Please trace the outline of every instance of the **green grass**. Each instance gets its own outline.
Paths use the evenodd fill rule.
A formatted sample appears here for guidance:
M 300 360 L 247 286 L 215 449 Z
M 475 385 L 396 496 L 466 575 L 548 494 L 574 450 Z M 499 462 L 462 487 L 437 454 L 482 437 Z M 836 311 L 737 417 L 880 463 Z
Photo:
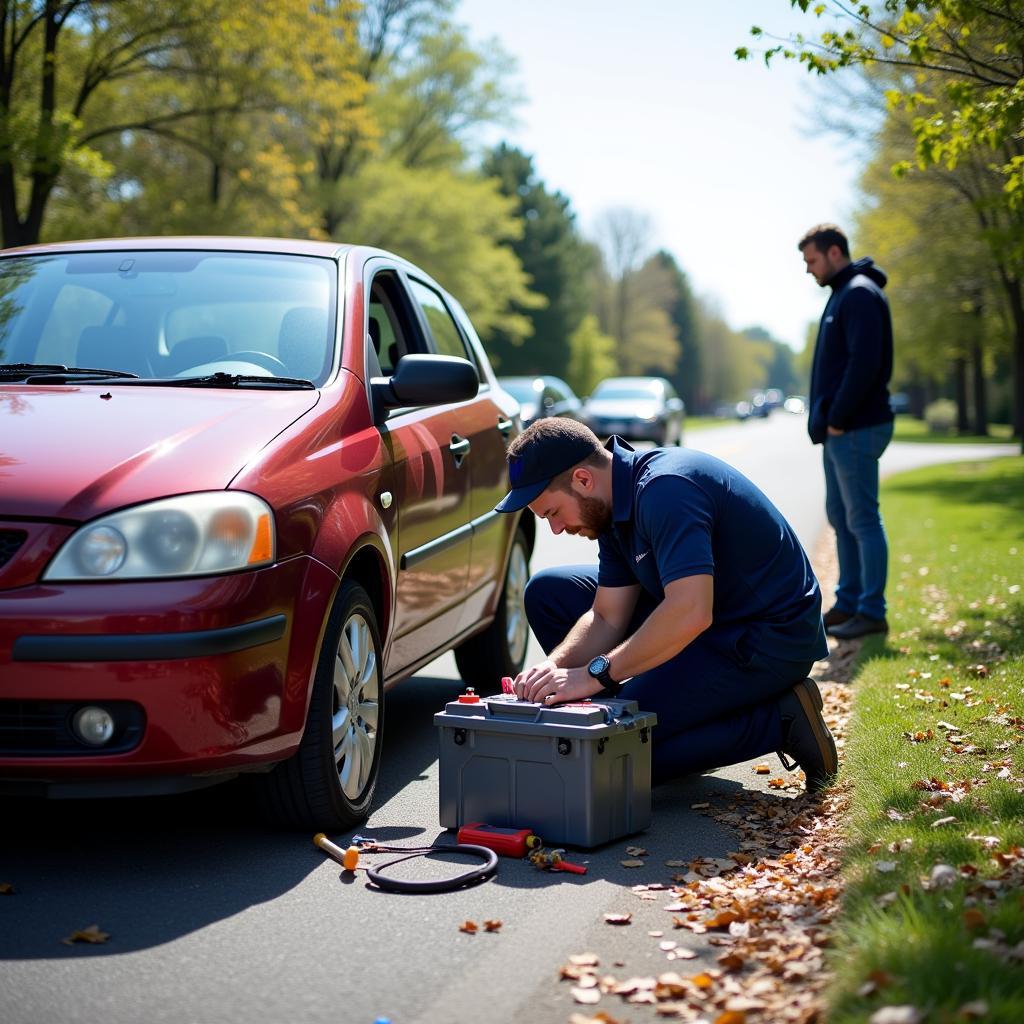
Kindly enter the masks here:
M 958 444 L 977 444 L 1007 442 L 1012 441 L 1012 427 L 1008 424 L 989 424 L 989 435 L 959 435 L 954 432 L 946 434 L 932 433 L 926 422 L 907 415 L 900 415 L 895 418 L 895 428 L 893 440 L 907 442 L 949 443 Z
M 883 487 L 883 510 L 890 542 L 889 615 L 891 630 L 887 642 L 873 637 L 863 648 L 842 772 L 852 785 L 849 843 L 844 870 L 848 884 L 837 929 L 830 1024 L 861 1024 L 882 1006 L 911 1004 L 922 1010 L 927 1024 L 960 1021 L 959 1008 L 977 999 L 987 1002 L 986 1024 L 1024 1022 L 1024 945 L 1013 958 L 1005 953 L 1024 940 L 1024 814 L 1024 458 L 1010 457 L 983 463 L 971 462 L 917 471 L 891 479 Z M 924 885 L 936 865 L 949 865 L 957 872 L 948 888 Z M 873 994 L 862 991 L 874 971 L 885 984 Z

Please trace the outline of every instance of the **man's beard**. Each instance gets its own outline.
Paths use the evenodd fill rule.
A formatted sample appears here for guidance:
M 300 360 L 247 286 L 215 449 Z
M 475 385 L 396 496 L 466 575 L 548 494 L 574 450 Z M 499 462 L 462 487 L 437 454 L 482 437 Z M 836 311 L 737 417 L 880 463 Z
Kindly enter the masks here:
M 576 498 L 579 507 L 580 523 L 579 527 L 570 532 L 577 534 L 581 533 L 594 539 L 599 535 L 605 532 L 611 527 L 612 519 L 611 505 L 600 498 L 582 495 Z

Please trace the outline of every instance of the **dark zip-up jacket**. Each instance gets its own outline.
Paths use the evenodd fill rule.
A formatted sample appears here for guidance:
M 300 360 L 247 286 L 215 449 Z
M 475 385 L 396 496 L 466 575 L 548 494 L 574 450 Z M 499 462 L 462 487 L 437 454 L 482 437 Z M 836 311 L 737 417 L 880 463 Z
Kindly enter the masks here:
M 845 266 L 828 283 L 832 292 L 822 316 L 815 348 L 811 376 L 808 432 L 814 444 L 825 442 L 828 425 L 845 431 L 891 421 L 893 417 L 889 402 L 888 383 L 892 373 L 893 337 L 889 305 L 882 291 L 888 278 L 868 257 Z

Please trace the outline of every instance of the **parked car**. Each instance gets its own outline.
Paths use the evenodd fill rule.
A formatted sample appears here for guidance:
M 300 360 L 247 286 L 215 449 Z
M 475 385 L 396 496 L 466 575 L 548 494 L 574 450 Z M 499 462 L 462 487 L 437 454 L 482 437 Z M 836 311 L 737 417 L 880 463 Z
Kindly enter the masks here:
M 785 411 L 795 414 L 803 414 L 806 412 L 807 400 L 805 396 L 799 395 L 791 395 L 787 396 L 783 404 Z
M 528 634 L 521 604 L 534 537 L 534 520 L 492 512 L 507 488 L 506 445 L 515 432 L 515 402 L 500 387 L 461 305 L 417 267 L 385 251 L 318 242 L 235 238 L 151 238 L 68 243 L 8 250 L 0 255 L 0 680 L 0 787 L 53 796 L 180 792 L 251 772 L 277 819 L 303 828 L 342 831 L 367 815 L 380 768 L 387 689 L 451 648 L 465 681 L 485 689 L 522 667 Z
M 669 380 L 659 377 L 637 377 L 608 378 L 601 382 L 583 405 L 580 418 L 601 438 L 616 434 L 627 439 L 652 440 L 658 445 L 683 444 L 685 407 Z
M 520 416 L 524 427 L 537 418 L 561 416 L 578 419 L 582 402 L 565 381 L 555 376 L 543 375 L 534 377 L 524 376 L 498 377 L 498 383 L 520 403 Z

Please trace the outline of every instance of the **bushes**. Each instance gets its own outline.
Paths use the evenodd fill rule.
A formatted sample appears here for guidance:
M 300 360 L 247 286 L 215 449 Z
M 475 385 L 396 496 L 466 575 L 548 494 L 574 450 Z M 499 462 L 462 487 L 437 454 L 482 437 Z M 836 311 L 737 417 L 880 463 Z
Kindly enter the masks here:
M 956 403 L 948 399 L 939 399 L 926 406 L 924 413 L 924 417 L 931 433 L 947 434 L 952 432 L 957 422 L 957 408 Z

